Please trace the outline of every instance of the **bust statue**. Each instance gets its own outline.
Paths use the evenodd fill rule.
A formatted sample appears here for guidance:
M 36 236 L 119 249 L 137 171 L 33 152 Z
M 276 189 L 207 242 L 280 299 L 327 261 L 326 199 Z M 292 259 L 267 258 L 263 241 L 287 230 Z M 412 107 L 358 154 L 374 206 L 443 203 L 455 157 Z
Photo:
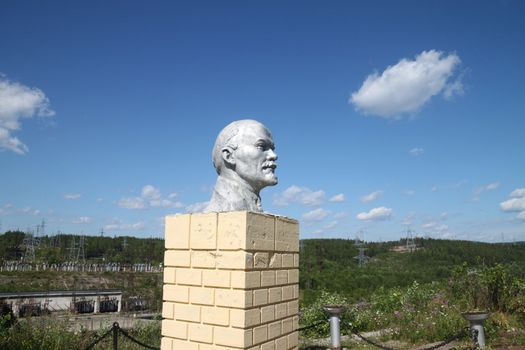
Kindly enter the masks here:
M 263 212 L 259 193 L 261 189 L 267 186 L 277 185 L 278 179 L 274 173 L 276 166 L 277 157 L 271 133 L 263 124 L 254 120 L 239 120 L 231 123 L 224 128 L 217 137 L 212 153 L 212 160 L 218 176 L 210 202 L 204 212 L 252 211 Z

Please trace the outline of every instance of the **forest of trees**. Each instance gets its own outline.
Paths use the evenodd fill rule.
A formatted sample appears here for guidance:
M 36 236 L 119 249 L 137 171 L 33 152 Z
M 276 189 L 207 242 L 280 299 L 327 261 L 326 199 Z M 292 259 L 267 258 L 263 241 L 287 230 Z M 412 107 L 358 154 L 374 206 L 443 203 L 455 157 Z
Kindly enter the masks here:
M 416 251 L 403 253 L 392 251 L 393 247 L 405 245 L 405 241 L 399 241 L 363 244 L 359 247 L 366 248 L 365 253 L 369 258 L 368 263 L 360 267 L 356 258 L 359 254 L 358 247 L 353 240 L 335 239 L 312 239 L 302 241 L 300 260 L 300 288 L 303 292 L 302 301 L 307 304 L 313 301 L 321 290 L 337 292 L 355 301 L 362 299 L 379 288 L 404 287 L 416 282 L 427 283 L 444 280 L 450 276 L 455 267 L 465 264 L 470 267 L 489 266 L 500 264 L 506 265 L 518 275 L 525 276 L 525 242 L 493 244 L 477 242 L 452 240 L 416 239 Z
M 36 239 L 35 262 L 46 262 L 50 264 L 82 259 L 89 263 L 115 262 L 124 263 L 145 263 L 158 264 L 163 261 L 164 247 L 164 240 L 157 238 L 140 238 L 128 236 L 111 237 L 103 236 L 87 236 L 61 234 L 50 236 L 41 236 Z M 8 231 L 0 236 L 0 261 L 21 261 L 27 253 L 27 241 L 25 241 L 26 233 L 19 231 Z M 80 250 L 83 238 L 83 255 Z

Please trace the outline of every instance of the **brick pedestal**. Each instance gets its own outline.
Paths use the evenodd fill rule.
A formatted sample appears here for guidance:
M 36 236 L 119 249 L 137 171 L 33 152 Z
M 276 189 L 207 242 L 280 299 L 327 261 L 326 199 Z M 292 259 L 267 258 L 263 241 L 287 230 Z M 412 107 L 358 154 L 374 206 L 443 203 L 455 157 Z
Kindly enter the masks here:
M 162 350 L 230 350 L 238 349 L 261 350 L 286 350 L 298 348 L 298 303 L 299 229 L 297 221 L 277 216 L 248 212 L 230 212 L 226 213 L 190 214 L 167 216 L 165 231 L 165 257 L 162 322 Z

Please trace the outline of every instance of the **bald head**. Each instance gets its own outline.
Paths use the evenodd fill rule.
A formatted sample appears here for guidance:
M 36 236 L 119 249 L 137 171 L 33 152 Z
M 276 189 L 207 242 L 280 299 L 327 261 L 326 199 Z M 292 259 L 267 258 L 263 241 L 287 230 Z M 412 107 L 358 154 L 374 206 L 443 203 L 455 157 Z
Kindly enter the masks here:
M 246 119 L 232 122 L 222 129 L 218 135 L 212 152 L 212 162 L 218 174 L 221 174 L 224 163 L 224 154 L 222 153 L 229 149 L 235 151 L 238 147 L 238 136 L 241 135 L 241 136 L 254 129 L 264 130 L 271 140 L 271 133 L 263 124 L 255 120 Z

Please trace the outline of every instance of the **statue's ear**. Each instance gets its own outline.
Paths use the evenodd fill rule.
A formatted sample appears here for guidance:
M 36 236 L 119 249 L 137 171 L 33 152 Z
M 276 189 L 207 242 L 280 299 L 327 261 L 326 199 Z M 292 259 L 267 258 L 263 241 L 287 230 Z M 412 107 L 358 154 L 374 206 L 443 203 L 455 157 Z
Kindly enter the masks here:
M 234 165 L 235 163 L 234 155 L 233 150 L 231 147 L 225 147 L 221 150 L 221 154 L 223 159 L 227 164 Z

